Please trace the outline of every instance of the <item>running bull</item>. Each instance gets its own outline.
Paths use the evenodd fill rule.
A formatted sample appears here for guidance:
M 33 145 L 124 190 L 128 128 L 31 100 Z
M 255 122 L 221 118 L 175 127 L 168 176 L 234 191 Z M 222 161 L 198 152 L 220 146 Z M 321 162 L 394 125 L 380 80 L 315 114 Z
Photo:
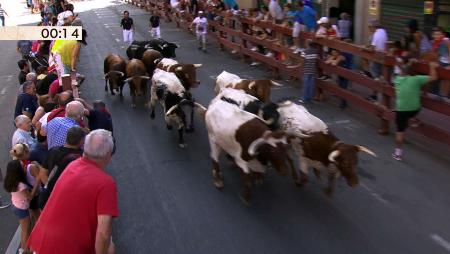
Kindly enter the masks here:
M 109 88 L 112 95 L 116 95 L 115 94 L 114 90 L 120 92 L 120 96 L 123 96 L 122 91 L 123 93 L 123 85 L 124 87 L 126 76 L 125 78 L 126 67 L 127 65 L 125 59 L 118 55 L 114 54 L 109 54 L 104 61 L 104 69 L 105 87 L 105 91 L 108 92 L 108 82 L 109 84 Z
M 157 63 L 157 68 L 164 70 L 168 72 L 173 72 L 178 78 L 182 83 L 186 90 L 190 91 L 190 88 L 198 86 L 201 82 L 197 80 L 197 68 L 201 68 L 202 64 L 189 64 L 179 63 L 178 61 L 168 58 L 164 58 L 159 60 L 154 63 Z
M 215 93 L 218 94 L 222 89 L 227 88 L 231 88 L 243 90 L 250 95 L 254 96 L 260 100 L 265 103 L 270 101 L 271 90 L 272 86 L 282 86 L 282 85 L 269 79 L 259 80 L 246 79 L 242 79 L 238 76 L 234 74 L 223 71 L 216 79 Z
M 127 64 L 126 69 L 127 78 L 124 82 L 129 84 L 130 90 L 130 94 L 132 98 L 132 107 L 136 107 L 136 97 L 144 95 L 146 100 L 148 96 L 148 89 L 147 82 L 150 78 L 148 74 L 145 66 L 141 60 L 133 59 Z
M 235 106 L 217 97 L 210 103 L 205 115 L 205 120 L 211 150 L 210 155 L 212 160 L 213 170 L 213 182 L 216 187 L 220 189 L 224 187 L 222 175 L 219 166 L 219 157 L 222 150 L 229 154 L 234 160 L 241 170 L 241 174 L 244 184 L 244 188 L 240 197 L 245 204 L 249 204 L 251 197 L 251 189 L 255 179 L 259 177 L 265 173 L 267 164 L 271 164 L 282 176 L 286 174 L 288 169 L 295 170 L 292 161 L 289 157 L 287 151 L 287 147 L 292 139 L 296 137 L 287 132 L 279 131 L 271 131 L 263 121 L 257 116 L 242 110 Z
M 326 194 L 330 196 L 334 193 L 337 178 L 340 174 L 344 176 L 349 186 L 354 187 L 359 183 L 356 168 L 358 161 L 358 152 L 364 152 L 376 157 L 376 154 L 364 146 L 347 144 L 343 142 L 334 135 L 323 121 L 308 112 L 304 107 L 288 101 L 279 105 L 280 123 L 282 129 L 292 131 L 297 134 L 305 134 L 309 137 L 300 138 L 293 141 L 293 147 L 299 157 L 300 165 L 300 177 L 294 176 L 297 185 L 301 185 L 307 181 L 308 177 L 308 168 L 312 166 L 317 177 L 320 178 L 320 170 L 328 170 L 328 185 L 325 189 Z
M 152 49 L 160 52 L 163 56 L 163 57 L 172 58 L 176 58 L 175 49 L 178 48 L 178 45 L 166 41 L 162 39 L 152 39 L 148 41 L 133 41 L 131 45 L 127 48 L 126 53 L 130 61 L 132 59 L 137 59 L 141 60 L 145 51 L 148 49 Z
M 186 131 L 193 131 L 193 122 L 194 108 L 198 107 L 204 109 L 204 107 L 194 101 L 191 95 L 183 86 L 181 82 L 174 73 L 163 71 L 165 70 L 156 69 L 152 77 L 151 96 L 151 118 L 155 119 L 155 107 L 158 101 L 160 102 L 164 110 L 166 124 L 168 129 L 172 129 L 172 122 L 178 125 L 178 143 L 181 148 L 183 148 L 187 146 L 184 140 L 183 134 L 187 124 L 186 119 L 186 115 L 183 109 L 184 105 L 191 108 L 190 113 L 190 124 Z

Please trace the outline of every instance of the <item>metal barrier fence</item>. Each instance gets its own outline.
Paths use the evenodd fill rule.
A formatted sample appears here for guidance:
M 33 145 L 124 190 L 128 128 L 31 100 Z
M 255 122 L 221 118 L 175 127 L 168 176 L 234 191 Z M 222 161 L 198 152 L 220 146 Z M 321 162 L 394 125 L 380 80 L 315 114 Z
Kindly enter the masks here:
M 319 68 L 327 73 L 345 78 L 354 85 L 361 86 L 377 92 L 381 97 L 380 103 L 374 103 L 363 98 L 360 94 L 341 88 L 333 81 L 316 80 L 317 92 L 320 98 L 326 92 L 331 93 L 362 109 L 378 118 L 380 122 L 378 134 L 389 134 L 389 125 L 395 117 L 392 108 L 392 103 L 394 102 L 395 92 L 393 87 L 390 83 L 395 63 L 395 58 L 384 53 L 370 50 L 363 46 L 353 44 L 334 39 L 316 38 L 309 33 L 301 32 L 299 37 L 303 42 L 307 39 L 311 39 L 316 43 L 324 47 L 332 48 L 372 62 L 378 63 L 382 65 L 383 80 L 376 80 L 349 69 L 320 62 Z M 293 34 L 291 28 L 275 24 L 270 21 L 257 21 L 244 17 L 239 17 L 228 12 L 220 14 L 221 21 L 209 21 L 211 29 L 215 31 L 214 36 L 222 50 L 229 49 L 241 56 L 243 60 L 250 59 L 258 61 L 264 64 L 272 70 L 274 78 L 278 79 L 281 73 L 296 78 L 301 79 L 301 67 L 295 68 L 288 68 L 289 65 L 302 63 L 302 57 L 287 46 L 280 45 L 269 40 L 263 40 L 251 34 L 252 26 L 261 29 L 269 29 L 274 37 L 289 37 Z M 167 17 L 176 22 L 177 27 L 188 28 L 193 18 L 188 12 L 178 12 L 174 10 L 163 0 L 124 0 L 150 12 L 158 12 L 161 17 Z M 450 126 L 445 127 L 438 122 L 425 122 L 421 121 L 418 127 L 411 130 L 443 143 L 450 145 Z M 438 101 L 423 94 L 422 99 L 422 106 L 434 113 L 440 114 L 446 117 L 450 117 L 450 104 L 444 101 Z M 287 64 L 268 56 L 251 50 L 251 45 L 260 45 L 275 53 L 282 54 L 291 64 Z M 413 70 L 420 74 L 428 74 L 429 69 L 426 61 L 413 64 Z M 437 71 L 440 79 L 450 80 L 450 70 L 438 67 Z

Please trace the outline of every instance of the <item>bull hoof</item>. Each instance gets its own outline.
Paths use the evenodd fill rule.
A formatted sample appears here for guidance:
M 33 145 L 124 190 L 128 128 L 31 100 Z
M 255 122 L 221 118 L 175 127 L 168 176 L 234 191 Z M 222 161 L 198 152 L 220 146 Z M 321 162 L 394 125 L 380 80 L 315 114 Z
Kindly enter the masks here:
M 214 181 L 213 179 L 213 183 L 215 187 L 219 190 L 222 190 L 224 188 L 224 184 L 223 180 L 219 179 L 215 179 Z
M 150 116 L 152 120 L 153 119 L 155 118 L 155 113 L 153 112 L 152 111 Z
M 186 148 L 187 146 L 187 144 L 185 143 L 180 143 L 179 146 L 181 148 Z
M 194 132 L 194 128 L 192 127 L 188 127 L 190 128 L 186 128 L 185 131 L 187 133 L 193 133 Z
M 258 179 L 255 179 L 254 182 L 255 185 L 262 185 L 264 181 L 263 180 L 262 178 Z
M 316 179 L 320 181 L 322 178 L 321 179 L 321 174 L 320 170 L 319 170 L 315 168 L 313 168 L 313 171 L 316 177 Z
M 166 125 L 166 127 L 168 130 L 172 130 L 174 128 L 170 125 Z
M 242 195 L 239 195 L 239 197 L 244 205 L 247 207 L 250 207 L 251 205 L 249 198 Z
M 324 192 L 328 198 L 332 198 L 333 194 L 333 192 L 332 188 L 328 187 L 326 187 L 325 189 L 324 187 Z
M 295 183 L 296 186 L 301 187 L 308 182 L 308 176 L 306 174 L 302 174 L 301 172 L 300 177 L 299 179 L 295 179 L 294 183 Z
M 111 92 L 111 95 L 115 96 L 116 94 L 113 92 Z

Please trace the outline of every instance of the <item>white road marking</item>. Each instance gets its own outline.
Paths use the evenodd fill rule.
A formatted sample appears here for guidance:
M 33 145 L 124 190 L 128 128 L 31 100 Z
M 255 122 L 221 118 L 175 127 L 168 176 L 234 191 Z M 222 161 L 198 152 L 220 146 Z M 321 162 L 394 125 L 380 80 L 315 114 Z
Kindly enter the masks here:
M 116 38 L 114 39 L 118 42 L 120 42 L 120 39 Z
M 373 190 L 371 189 L 363 183 L 359 184 L 368 191 L 372 196 L 373 197 L 377 200 L 385 204 L 389 204 L 389 202 L 381 197 L 380 195 Z
M 430 238 L 434 241 L 439 245 L 445 249 L 449 252 L 450 252 L 450 242 L 444 239 L 440 236 L 438 234 L 432 233 L 434 234 L 430 234 Z
M 8 82 L 12 80 L 12 75 L 8 75 L 10 76 L 7 76 L 6 82 Z
M 20 237 L 21 233 L 20 226 L 19 226 L 16 231 L 8 246 L 8 247 L 5 252 L 5 254 L 16 254 L 18 249 L 19 249 L 20 243 Z
M 0 90 L 0 95 L 5 95 L 6 93 L 6 87 L 3 87 L 1 91 Z

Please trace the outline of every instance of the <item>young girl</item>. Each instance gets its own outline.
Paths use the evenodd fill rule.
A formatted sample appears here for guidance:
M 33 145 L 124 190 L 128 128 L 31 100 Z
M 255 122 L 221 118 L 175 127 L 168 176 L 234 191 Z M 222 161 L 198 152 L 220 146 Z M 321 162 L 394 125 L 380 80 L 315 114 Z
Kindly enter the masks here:
M 28 188 L 32 189 L 31 193 L 31 197 L 29 205 L 29 208 L 31 212 L 31 218 L 33 222 L 36 222 L 40 215 L 39 205 L 38 203 L 40 188 L 39 172 L 39 168 L 37 167 L 35 162 L 29 162 L 29 147 L 25 144 L 16 144 L 10 152 L 13 160 L 19 160 L 20 162 L 26 177 L 26 181 L 25 183 L 28 187 Z
M 18 159 L 8 162 L 6 175 L 4 181 L 4 188 L 6 191 L 11 193 L 11 197 L 12 203 L 11 209 L 16 216 L 18 217 L 21 229 L 21 248 L 19 249 L 19 253 L 23 253 L 27 248 L 27 242 L 30 234 L 31 228 L 29 209 L 29 201 L 31 200 L 32 196 L 31 192 L 26 183 L 27 183 L 26 175 L 21 163 Z

